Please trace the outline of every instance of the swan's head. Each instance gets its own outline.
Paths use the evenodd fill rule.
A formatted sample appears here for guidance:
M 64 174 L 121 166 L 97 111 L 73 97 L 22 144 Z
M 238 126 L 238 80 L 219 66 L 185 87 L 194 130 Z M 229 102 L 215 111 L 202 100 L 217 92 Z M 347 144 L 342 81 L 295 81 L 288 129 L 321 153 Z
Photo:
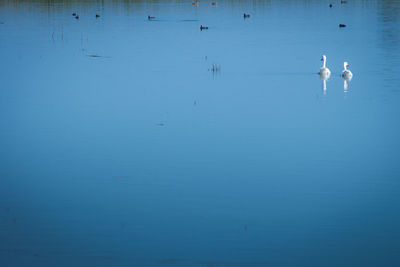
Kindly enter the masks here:
M 327 56 L 323 55 L 322 54 L 321 61 L 326 61 L 326 57 Z
M 349 66 L 348 62 L 344 62 L 344 68 L 345 70 L 348 66 L 349 68 Z

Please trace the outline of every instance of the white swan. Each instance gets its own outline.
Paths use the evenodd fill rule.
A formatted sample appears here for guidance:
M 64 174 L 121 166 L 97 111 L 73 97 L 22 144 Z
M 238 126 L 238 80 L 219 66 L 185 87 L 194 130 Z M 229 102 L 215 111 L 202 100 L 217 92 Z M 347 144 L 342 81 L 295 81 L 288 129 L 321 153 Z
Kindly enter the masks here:
M 352 79 L 353 75 L 351 71 L 346 68 L 350 66 L 349 65 L 348 62 L 344 62 L 344 70 L 342 72 L 342 76 L 346 81 L 350 81 Z
M 321 79 L 325 79 L 325 80 L 329 78 L 331 74 L 330 70 L 326 67 L 326 57 L 324 54 L 321 59 L 322 62 L 323 60 L 323 67 L 320 68 L 319 74 L 321 78 Z

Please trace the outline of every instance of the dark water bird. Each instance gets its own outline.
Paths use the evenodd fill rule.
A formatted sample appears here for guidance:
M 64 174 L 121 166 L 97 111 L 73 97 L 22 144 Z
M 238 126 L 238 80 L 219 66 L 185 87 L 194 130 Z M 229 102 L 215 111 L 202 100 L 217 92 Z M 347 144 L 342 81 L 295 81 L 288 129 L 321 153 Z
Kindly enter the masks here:
M 79 19 L 79 15 L 76 15 L 75 18 L 78 19 Z
M 153 16 L 148 15 L 148 20 L 151 20 L 156 18 Z
M 339 24 L 339 27 L 342 28 L 343 28 L 347 26 L 344 24 Z
M 250 18 L 250 14 L 248 14 L 244 13 L 243 16 L 245 18 Z
M 209 67 L 208 71 L 212 71 L 214 73 L 221 71 L 219 70 L 221 69 L 219 64 L 212 64 L 210 68 Z
M 78 15 L 74 12 L 73 14 L 72 12 L 72 16 L 76 17 L 74 16 Z
M 213 64 L 211 68 L 212 71 L 215 72 L 219 71 L 220 69 L 219 65 L 215 64 Z
M 332 8 L 332 4 L 330 4 L 329 7 Z
M 201 25 L 200 28 L 201 32 L 203 30 L 208 30 L 208 27 L 206 26 Z
M 96 13 L 95 17 L 98 18 L 101 16 L 97 14 Z

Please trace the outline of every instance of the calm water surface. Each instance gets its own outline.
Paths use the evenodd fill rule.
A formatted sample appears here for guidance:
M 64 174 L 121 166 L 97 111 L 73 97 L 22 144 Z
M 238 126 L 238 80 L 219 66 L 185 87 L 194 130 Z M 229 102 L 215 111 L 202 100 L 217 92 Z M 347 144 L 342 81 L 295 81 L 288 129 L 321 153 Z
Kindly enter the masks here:
M 400 2 L 393 0 L 372 1 L 350 0 L 345 4 L 336 1 L 219 1 L 217 6 L 211 6 L 211 1 L 200 1 L 198 8 L 189 1 L 122 1 L 0 1 L 0 266 L 399 266 L 400 244 L 400 124 Z M 326 54 L 332 74 L 324 91 L 318 75 L 321 54 Z M 354 76 L 346 91 L 342 77 L 343 61 L 348 61 Z M 243 12 L 251 14 L 251 18 L 243 19 Z M 209 26 L 208 30 L 200 31 L 200 25 Z M 211 71 L 213 64 L 220 67 L 218 71 Z M 339 23 L 347 24 L 347 28 L 338 28 Z M 79 14 L 79 20 L 72 16 L 73 11 Z M 148 14 L 157 18 L 149 22 Z

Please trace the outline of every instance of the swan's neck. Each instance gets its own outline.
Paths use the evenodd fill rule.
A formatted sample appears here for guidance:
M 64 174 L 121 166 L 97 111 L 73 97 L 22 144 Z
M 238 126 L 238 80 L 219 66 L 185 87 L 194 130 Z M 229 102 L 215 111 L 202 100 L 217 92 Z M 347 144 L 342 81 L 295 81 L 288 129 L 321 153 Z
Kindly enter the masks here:
M 346 64 L 344 64 L 344 65 L 344 69 L 346 72 L 347 68 Z
M 326 59 L 323 59 L 323 68 L 326 68 Z

